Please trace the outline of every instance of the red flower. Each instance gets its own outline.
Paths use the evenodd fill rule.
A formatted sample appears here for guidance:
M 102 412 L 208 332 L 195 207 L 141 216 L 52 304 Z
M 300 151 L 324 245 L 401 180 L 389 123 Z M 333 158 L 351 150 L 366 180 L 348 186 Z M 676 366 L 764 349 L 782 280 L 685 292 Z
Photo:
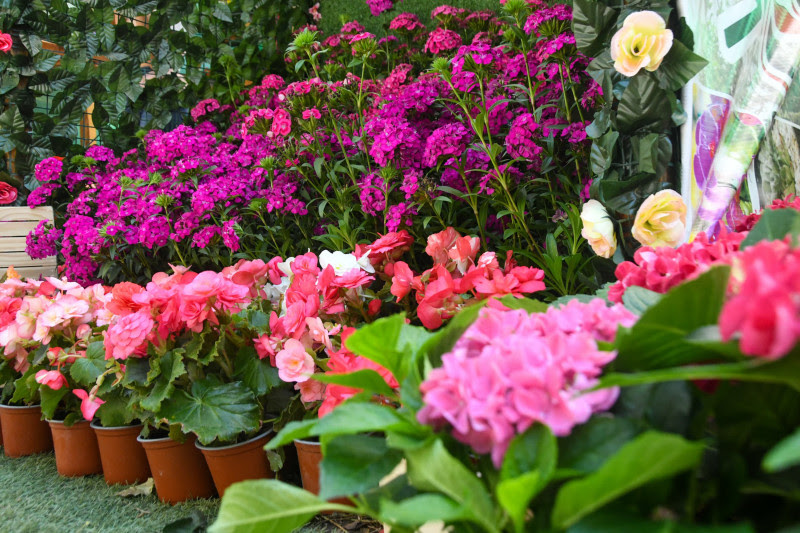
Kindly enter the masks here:
M 5 205 L 13 203 L 17 198 L 18 192 L 16 188 L 5 182 L 0 182 L 0 205 Z M 9 37 L 4 34 L 0 34 L 0 50 L 3 50 L 3 44 L 2 37 Z

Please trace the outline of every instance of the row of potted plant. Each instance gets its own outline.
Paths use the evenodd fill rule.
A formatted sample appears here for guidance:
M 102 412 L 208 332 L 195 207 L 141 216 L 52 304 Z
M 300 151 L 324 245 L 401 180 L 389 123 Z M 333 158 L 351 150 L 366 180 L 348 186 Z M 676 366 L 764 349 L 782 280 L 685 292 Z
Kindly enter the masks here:
M 545 289 L 542 270 L 518 266 L 510 253 L 502 263 L 492 251 L 478 255 L 478 238 L 447 229 L 428 238 L 426 249 L 431 268 L 416 274 L 403 259 L 410 249 L 413 241 L 407 231 L 389 233 L 351 254 L 324 251 L 318 256 L 310 252 L 288 259 L 242 261 L 219 272 L 197 272 L 175 266 L 172 273 L 158 273 L 144 286 L 125 281 L 109 288 L 98 284 L 86 286 L 54 278 L 19 280 L 12 271 L 0 287 L 4 312 L 0 321 L 0 342 L 4 355 L 0 368 L 3 379 L 2 416 L 34 404 L 32 425 L 38 424 L 40 415 L 48 420 L 54 436 L 68 430 L 84 465 L 56 449 L 57 465 L 61 475 L 84 475 L 99 472 L 100 463 L 90 421 L 99 437 L 113 427 L 126 434 L 132 448 L 136 437 L 144 445 L 159 495 L 166 501 L 210 495 L 213 490 L 206 470 L 204 490 L 199 479 L 186 479 L 189 474 L 165 475 L 166 466 L 154 464 L 165 447 L 178 447 L 193 456 L 197 473 L 206 468 L 192 441 L 206 458 L 220 495 L 232 481 L 271 474 L 263 447 L 273 426 L 279 429 L 292 420 L 329 413 L 341 402 L 359 393 L 358 389 L 336 381 L 336 374 L 362 369 L 381 371 L 387 391 L 399 385 L 385 369 L 347 351 L 342 342 L 360 325 L 403 308 L 409 318 L 435 329 L 469 304 L 495 296 L 529 294 Z M 15 431 L 3 420 L 7 455 L 19 454 L 15 438 L 35 435 L 33 430 Z M 213 457 L 226 458 L 249 449 L 253 461 L 236 470 L 228 461 L 217 467 Z M 163 484 L 170 478 L 190 481 L 188 490 L 173 496 Z M 43 439 L 50 438 L 46 425 L 39 424 Z M 28 450 L 42 451 L 50 442 Z M 276 470 L 284 458 L 275 456 Z M 119 479 L 107 472 L 107 479 Z

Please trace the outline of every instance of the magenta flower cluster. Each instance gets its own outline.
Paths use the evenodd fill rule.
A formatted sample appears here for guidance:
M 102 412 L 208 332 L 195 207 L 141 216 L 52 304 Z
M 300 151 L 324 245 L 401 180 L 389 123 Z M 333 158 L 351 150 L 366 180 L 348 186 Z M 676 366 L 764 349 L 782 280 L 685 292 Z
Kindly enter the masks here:
M 530 314 L 523 310 L 508 310 L 490 307 L 483 309 L 478 319 L 465 332 L 450 351 L 442 356 L 442 366 L 432 370 L 421 386 L 424 406 L 417 415 L 420 422 L 440 428 L 450 427 L 454 437 L 481 454 L 490 453 L 495 466 L 499 467 L 512 438 L 537 423 L 545 424 L 558 436 L 569 435 L 575 425 L 584 423 L 595 413 L 609 409 L 617 399 L 619 389 L 609 388 L 590 391 L 597 383 L 604 366 L 613 360 L 617 354 L 598 349 L 598 341 L 613 341 L 618 326 L 631 326 L 637 317 L 619 305 L 608 308 L 603 300 L 598 299 L 586 304 L 574 300 L 562 308 L 550 308 L 546 313 Z

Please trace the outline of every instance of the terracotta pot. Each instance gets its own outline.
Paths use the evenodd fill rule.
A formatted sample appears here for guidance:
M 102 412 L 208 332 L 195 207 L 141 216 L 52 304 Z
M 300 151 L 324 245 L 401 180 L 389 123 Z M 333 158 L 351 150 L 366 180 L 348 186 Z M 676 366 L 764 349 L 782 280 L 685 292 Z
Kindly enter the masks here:
M 222 497 L 226 489 L 233 483 L 250 479 L 261 479 L 274 477 L 269 465 L 266 453 L 263 448 L 273 434 L 271 430 L 242 443 L 219 447 L 209 447 L 196 443 L 197 448 L 202 451 L 214 481 L 218 494 Z
M 102 463 L 104 477 L 108 485 L 142 483 L 150 477 L 150 470 L 144 449 L 137 439 L 143 425 L 112 427 L 107 428 L 93 422 L 91 426 L 95 433 Z
M 320 464 L 322 457 L 321 446 L 319 442 L 298 440 L 293 441 L 297 452 L 300 471 L 303 487 L 306 490 L 315 494 L 319 494 L 320 488 Z M 352 502 L 347 498 L 335 498 L 328 501 L 330 502 L 345 505 L 352 505 Z M 323 514 L 329 514 L 331 511 L 323 511 Z
M 18 457 L 51 451 L 53 447 L 51 433 L 47 423 L 41 419 L 41 410 L 39 406 L 16 406 L 0 405 L 0 425 L 2 429 L 5 455 L 9 457 Z
M 71 426 L 66 426 L 63 421 L 48 420 L 52 434 L 57 470 L 60 475 L 67 477 L 76 477 L 102 473 L 102 464 L 100 458 L 97 441 L 89 422 L 84 420 L 76 423 Z
M 155 439 L 144 439 L 140 436 L 136 439 L 142 444 L 145 450 L 157 493 L 162 502 L 173 504 L 196 498 L 209 498 L 215 494 L 213 481 L 202 453 L 194 445 L 195 437 L 191 434 L 183 444 L 166 437 Z

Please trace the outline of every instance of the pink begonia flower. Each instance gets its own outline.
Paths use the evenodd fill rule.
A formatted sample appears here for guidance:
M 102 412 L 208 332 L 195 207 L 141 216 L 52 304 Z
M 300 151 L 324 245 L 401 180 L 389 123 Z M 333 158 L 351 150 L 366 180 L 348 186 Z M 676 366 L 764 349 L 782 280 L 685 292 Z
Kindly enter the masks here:
M 81 411 L 85 419 L 89 421 L 93 420 L 96 412 L 105 401 L 93 396 L 90 396 L 84 389 L 75 389 L 71 392 L 81 399 Z
M 66 378 L 57 370 L 51 370 L 49 371 L 44 369 L 37 372 L 35 376 L 35 381 L 40 384 L 45 385 L 54 390 L 58 390 L 63 387 L 68 385 Z
M 210 271 L 205 271 L 200 273 L 189 283 L 183 289 L 183 293 L 185 297 L 197 300 L 208 300 L 217 295 L 225 279 L 219 273 Z
M 397 297 L 398 302 L 410 292 L 412 283 L 414 279 L 414 274 L 406 263 L 401 261 L 399 261 L 394 264 L 394 275 L 392 279 L 392 284 L 390 290 L 391 294 Z
M 455 262 L 456 267 L 461 274 L 466 273 L 468 265 L 473 262 L 476 255 L 480 248 L 480 239 L 477 237 L 465 236 L 456 240 L 453 246 L 448 250 L 448 257 Z
M 435 264 L 443 264 L 447 262 L 449 255 L 449 251 L 456 242 L 461 236 L 454 228 L 449 227 L 438 233 L 430 235 L 427 240 L 427 244 L 425 251 L 429 256 L 433 258 Z
M 105 359 L 113 358 L 123 360 L 134 354 L 140 348 L 154 328 L 155 323 L 147 312 L 142 310 L 135 313 L 121 317 L 117 321 L 110 325 L 108 330 L 104 334 L 104 344 L 106 352 Z
M 326 387 L 324 383 L 313 379 L 306 380 L 308 381 L 296 383 L 294 387 L 295 390 L 299 390 L 301 394 L 301 401 L 305 403 L 311 403 L 323 400 L 325 396 L 325 391 Z
M 455 439 L 471 446 L 477 453 L 491 453 L 494 464 L 500 466 L 507 448 L 512 439 L 536 423 L 547 425 L 557 437 L 568 435 L 576 424 L 584 423 L 596 412 L 609 409 L 617 399 L 618 389 L 612 388 L 586 392 L 597 385 L 603 367 L 615 358 L 616 353 L 598 350 L 597 339 L 606 340 L 619 324 L 630 325 L 637 318 L 619 305 L 604 313 L 605 302 L 597 300 L 587 304 L 575 301 L 561 309 L 551 308 L 545 313 L 530 315 L 522 310 L 506 310 L 487 307 L 456 343 L 452 350 L 442 356 L 442 366 L 431 371 L 421 386 L 425 406 L 418 413 L 418 421 L 439 428 L 450 425 Z
M 315 364 L 313 359 L 307 352 L 305 346 L 299 341 L 295 339 L 288 339 L 284 345 L 284 347 L 276 356 L 276 365 L 278 369 L 280 379 L 287 382 L 296 382 L 300 383 L 308 380 L 314 372 Z

